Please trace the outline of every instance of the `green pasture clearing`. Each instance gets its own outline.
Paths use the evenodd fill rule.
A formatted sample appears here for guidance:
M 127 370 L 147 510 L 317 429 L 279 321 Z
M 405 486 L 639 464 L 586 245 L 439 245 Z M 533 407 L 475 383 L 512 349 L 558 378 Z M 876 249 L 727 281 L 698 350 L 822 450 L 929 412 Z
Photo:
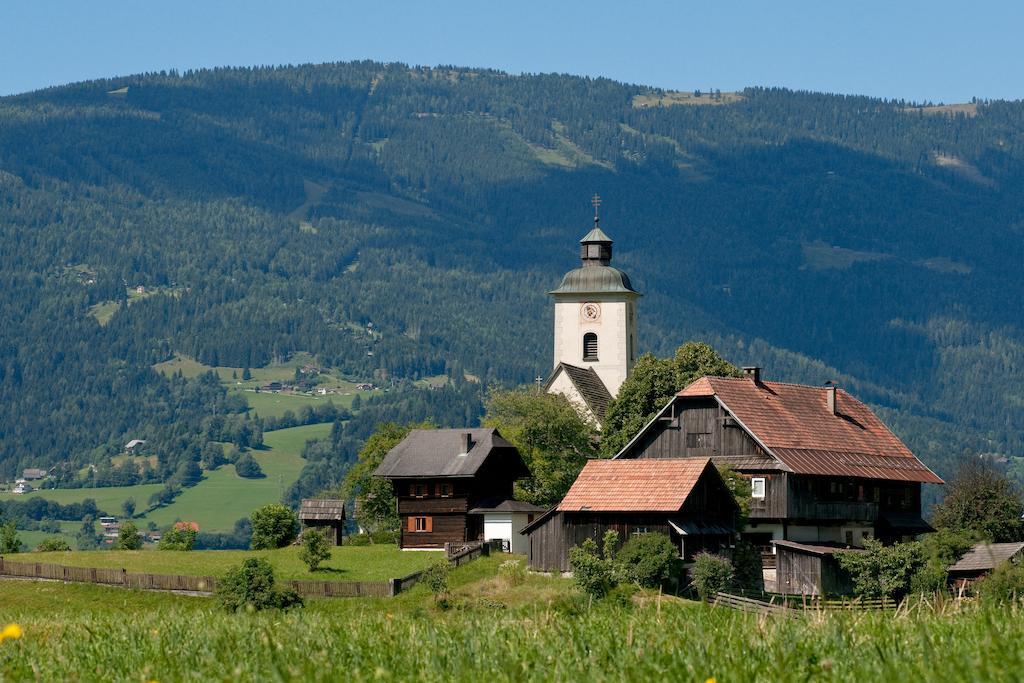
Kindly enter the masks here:
M 296 413 L 305 405 L 315 406 L 331 400 L 338 407 L 350 408 L 354 397 L 360 394 L 366 397 L 372 392 L 356 391 L 356 383 L 339 377 L 330 371 L 320 374 L 318 387 L 323 387 L 336 392 L 327 396 L 254 391 L 269 382 L 294 380 L 295 370 L 306 365 L 317 365 L 314 357 L 305 353 L 298 353 L 285 363 L 270 365 L 266 367 L 250 369 L 251 379 L 247 381 L 241 380 L 245 369 L 225 366 L 214 367 L 205 365 L 187 356 L 177 354 L 172 359 L 153 365 L 156 371 L 169 375 L 180 371 L 185 377 L 192 378 L 213 370 L 225 386 L 234 391 L 241 392 L 250 405 L 250 412 L 266 417 L 281 417 L 287 409 Z
M 88 312 L 95 317 L 101 326 L 105 326 L 116 312 L 121 304 L 117 301 L 109 300 L 92 305 Z M 126 288 L 127 301 L 128 305 L 132 305 L 135 301 L 152 295 L 161 290 L 146 290 L 142 292 L 138 292 L 135 288 Z
M 357 392 L 352 388 L 345 393 L 326 396 L 247 391 L 242 392 L 250 407 L 250 412 L 263 417 L 271 417 L 280 418 L 288 409 L 297 415 L 300 409 L 304 406 L 316 407 L 330 402 L 338 407 L 351 408 L 352 402 L 356 394 L 367 394 L 371 392 Z
M 742 101 L 745 97 L 739 92 L 723 92 L 715 94 L 702 91 L 700 95 L 695 95 L 693 91 L 664 91 L 660 93 L 654 92 L 644 93 L 634 96 L 632 103 L 633 108 L 658 107 L 665 107 L 681 105 L 696 106 L 711 106 L 724 105 Z
M 1020 605 L 938 604 L 898 612 L 820 613 L 792 618 L 761 617 L 672 598 L 647 595 L 638 600 L 590 602 L 573 593 L 569 581 L 531 575 L 523 584 L 509 587 L 497 574 L 500 557 L 475 561 L 453 572 L 449 609 L 443 609 L 421 585 L 396 598 L 307 600 L 307 607 L 287 612 L 226 614 L 210 599 L 74 584 L 0 581 L 0 622 L 20 624 L 24 636 L 0 643 L 3 676 L 12 680 L 214 680 L 361 681 L 367 680 L 488 681 L 750 681 L 1014 681 L 1024 667 L 1024 650 L 1014 645 L 1024 637 L 1024 612 Z
M 129 498 L 134 498 L 139 508 L 143 508 L 150 496 L 163 488 L 163 484 L 146 484 L 124 487 L 83 488 L 73 489 L 52 489 L 38 490 L 25 494 L 0 493 L 0 500 L 27 500 L 34 497 L 39 497 L 62 504 L 79 503 L 89 498 L 94 499 L 100 510 L 115 515 L 120 515 L 123 502 Z
M 195 486 L 185 489 L 169 506 L 158 508 L 135 522 L 142 529 L 150 520 L 162 528 L 176 521 L 192 521 L 197 523 L 202 531 L 221 532 L 231 531 L 236 521 L 249 516 L 254 509 L 268 503 L 279 502 L 289 486 L 296 481 L 305 463 L 300 454 L 307 440 L 327 437 L 330 433 L 332 424 L 315 424 L 264 433 L 265 449 L 250 451 L 267 476 L 257 479 L 249 479 L 238 476 L 233 465 L 224 465 L 214 471 L 204 473 L 204 479 Z
M 130 572 L 208 576 L 220 576 L 229 568 L 250 557 L 263 557 L 274 567 L 276 577 L 283 579 L 308 579 L 334 581 L 381 581 L 408 575 L 442 559 L 444 553 L 401 551 L 394 545 L 373 545 L 369 546 L 344 546 L 332 548 L 332 557 L 316 572 L 310 573 L 299 557 L 299 547 L 260 551 L 238 550 L 212 550 L 180 552 L 149 549 L 132 551 L 108 550 L 37 553 L 25 553 L 7 557 L 11 562 L 43 562 L 73 566 L 125 569 Z

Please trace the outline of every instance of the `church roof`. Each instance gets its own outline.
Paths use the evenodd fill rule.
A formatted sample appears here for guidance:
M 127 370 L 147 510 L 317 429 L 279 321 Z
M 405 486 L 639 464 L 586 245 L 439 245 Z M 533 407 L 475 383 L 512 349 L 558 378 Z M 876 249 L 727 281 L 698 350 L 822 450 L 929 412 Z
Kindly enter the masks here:
M 599 422 L 603 422 L 607 407 L 613 398 L 605 385 L 593 368 L 583 368 L 562 362 L 557 365 L 549 377 L 545 389 L 551 386 L 552 382 L 560 371 L 564 371 L 572 383 L 583 398 L 587 406 Z
M 613 293 L 625 292 L 641 296 L 633 287 L 628 276 L 620 270 L 611 266 L 598 266 L 594 265 L 577 268 L 565 274 L 559 287 L 548 293 L 553 295 L 560 294 Z
M 611 243 L 613 240 L 605 233 L 599 227 L 595 226 L 589 233 L 580 240 L 580 244 L 584 244 L 594 242 L 606 242 Z

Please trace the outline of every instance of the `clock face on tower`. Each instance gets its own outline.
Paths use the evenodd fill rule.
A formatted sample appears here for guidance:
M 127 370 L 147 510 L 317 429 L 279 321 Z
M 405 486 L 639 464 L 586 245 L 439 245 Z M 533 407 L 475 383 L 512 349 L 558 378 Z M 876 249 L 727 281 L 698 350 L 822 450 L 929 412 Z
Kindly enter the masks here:
M 600 319 L 601 311 L 600 304 L 592 302 L 588 302 L 581 305 L 581 318 L 585 321 L 596 321 Z

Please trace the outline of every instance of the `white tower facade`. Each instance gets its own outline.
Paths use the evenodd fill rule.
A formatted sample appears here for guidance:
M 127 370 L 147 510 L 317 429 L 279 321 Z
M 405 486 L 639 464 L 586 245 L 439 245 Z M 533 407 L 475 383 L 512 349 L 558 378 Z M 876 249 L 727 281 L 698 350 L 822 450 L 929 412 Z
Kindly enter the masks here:
M 627 275 L 611 265 L 612 240 L 599 228 L 595 217 L 595 228 L 581 240 L 581 266 L 567 273 L 558 288 L 550 292 L 555 301 L 554 322 L 554 367 L 564 364 L 585 370 L 594 370 L 613 399 L 630 372 L 636 357 L 636 304 L 640 294 L 633 288 Z

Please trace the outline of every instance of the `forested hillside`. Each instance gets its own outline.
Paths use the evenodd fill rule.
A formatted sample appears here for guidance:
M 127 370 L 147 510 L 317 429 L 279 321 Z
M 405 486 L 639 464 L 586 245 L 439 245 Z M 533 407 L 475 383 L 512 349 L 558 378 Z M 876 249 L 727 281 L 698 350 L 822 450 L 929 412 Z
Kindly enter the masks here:
M 161 432 L 165 449 L 175 447 L 170 422 L 206 429 L 206 417 L 240 412 L 214 385 L 163 377 L 150 368 L 178 352 L 211 366 L 258 367 L 303 351 L 355 378 L 473 374 L 485 382 L 524 383 L 549 370 L 551 309 L 545 294 L 577 260 L 576 242 L 589 228 L 590 195 L 603 196 L 602 226 L 616 241 L 616 260 L 642 292 L 639 347 L 666 355 L 687 338 L 708 340 L 736 364 L 763 364 L 768 378 L 815 383 L 833 379 L 876 405 L 910 445 L 943 474 L 963 450 L 1024 456 L 1024 103 L 990 102 L 949 110 L 867 98 L 751 88 L 735 97 L 689 99 L 643 86 L 557 75 L 511 76 L 500 72 L 361 63 L 151 74 L 83 83 L 0 99 L 0 477 L 23 467 L 112 453 L 127 435 Z M 259 429 L 232 417 L 231 430 Z

